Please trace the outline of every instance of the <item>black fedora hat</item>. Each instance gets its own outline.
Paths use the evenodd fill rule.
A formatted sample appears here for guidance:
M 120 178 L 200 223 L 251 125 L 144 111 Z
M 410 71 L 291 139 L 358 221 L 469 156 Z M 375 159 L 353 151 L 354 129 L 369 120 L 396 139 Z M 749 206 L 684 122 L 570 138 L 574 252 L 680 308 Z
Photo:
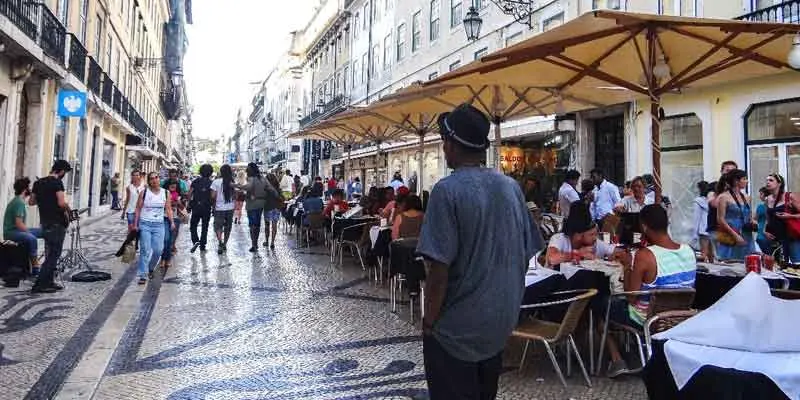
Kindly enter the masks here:
M 454 140 L 466 148 L 476 150 L 485 150 L 490 146 L 490 142 L 488 138 L 490 123 L 486 115 L 476 108 L 467 103 L 457 106 L 453 111 L 440 114 L 438 118 L 439 130 L 443 140 Z

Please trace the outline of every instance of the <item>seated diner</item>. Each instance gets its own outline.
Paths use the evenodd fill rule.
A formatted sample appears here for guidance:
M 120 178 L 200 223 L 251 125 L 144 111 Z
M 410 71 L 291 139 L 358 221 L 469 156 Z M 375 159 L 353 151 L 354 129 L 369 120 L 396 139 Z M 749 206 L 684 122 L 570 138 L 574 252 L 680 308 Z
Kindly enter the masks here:
M 564 222 L 563 233 L 558 233 L 552 236 L 548 245 L 546 253 L 546 264 L 551 267 L 566 262 L 570 262 L 576 259 L 583 260 L 588 260 L 608 258 L 614 256 L 615 252 L 621 252 L 612 245 L 598 240 L 598 227 L 592 220 L 588 207 L 585 202 L 576 201 L 571 204 L 569 216 Z
M 344 190 L 340 189 L 334 189 L 331 193 L 331 198 L 325 208 L 323 212 L 326 218 L 332 218 L 333 214 L 338 213 L 343 213 L 349 210 L 349 204 L 345 199 L 345 195 Z
M 660 289 L 670 289 L 693 288 L 696 274 L 696 263 L 695 252 L 690 246 L 673 241 L 668 232 L 669 223 L 667 211 L 659 205 L 648 205 L 640 210 L 640 219 L 642 234 L 650 245 L 637 251 L 634 258 L 629 255 L 620 258 L 623 269 L 624 291 L 646 291 Z M 643 296 L 630 296 L 626 298 L 615 299 L 612 303 L 609 318 L 613 322 L 641 329 L 645 321 L 649 305 L 648 297 Z M 612 378 L 630 372 L 614 340 L 609 336 L 607 344 L 611 361 L 607 375 Z
M 422 202 L 419 196 L 415 195 L 408 195 L 398 204 L 399 210 L 398 210 L 392 226 L 392 240 L 403 238 L 410 238 L 419 237 L 423 220 L 425 215 L 422 210 Z

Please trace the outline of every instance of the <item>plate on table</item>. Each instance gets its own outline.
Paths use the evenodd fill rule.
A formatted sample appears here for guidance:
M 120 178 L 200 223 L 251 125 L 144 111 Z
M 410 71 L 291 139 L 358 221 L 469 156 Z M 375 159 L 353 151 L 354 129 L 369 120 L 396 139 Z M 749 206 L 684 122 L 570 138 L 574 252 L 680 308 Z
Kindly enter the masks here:
M 791 277 L 796 278 L 800 278 L 800 269 L 794 268 L 786 268 L 780 271 L 782 272 L 782 273 Z

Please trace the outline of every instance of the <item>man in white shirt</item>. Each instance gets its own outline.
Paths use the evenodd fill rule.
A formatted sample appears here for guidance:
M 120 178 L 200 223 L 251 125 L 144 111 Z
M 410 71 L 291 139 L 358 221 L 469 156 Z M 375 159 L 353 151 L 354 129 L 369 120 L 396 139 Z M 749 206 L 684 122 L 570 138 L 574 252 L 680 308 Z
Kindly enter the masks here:
M 592 217 L 601 228 L 606 217 L 613 213 L 614 208 L 621 200 L 620 190 L 617 186 L 605 179 L 604 172 L 599 169 L 595 169 L 590 172 L 592 181 L 595 183 L 596 187 L 594 191 L 594 200 L 592 204 Z
M 292 194 L 293 177 L 290 170 L 287 169 L 281 180 L 280 185 L 281 190 L 284 197 L 284 199 L 289 199 L 293 197 Z
M 558 194 L 558 198 L 560 214 L 564 219 L 569 218 L 570 206 L 573 202 L 581 200 L 576 187 L 580 179 L 580 174 L 576 169 L 567 171 L 565 179 L 560 188 Z
M 302 187 L 308 187 L 310 183 L 310 178 L 308 175 L 308 171 L 304 171 L 306 170 L 302 171 L 301 170 L 301 175 L 300 180 Z

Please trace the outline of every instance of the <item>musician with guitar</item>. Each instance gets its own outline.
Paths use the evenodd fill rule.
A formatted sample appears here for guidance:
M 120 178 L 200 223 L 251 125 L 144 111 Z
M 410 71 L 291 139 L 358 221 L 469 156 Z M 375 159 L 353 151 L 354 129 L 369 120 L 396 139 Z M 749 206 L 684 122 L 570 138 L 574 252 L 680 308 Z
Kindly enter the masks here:
M 66 200 L 64 186 L 62 181 L 65 175 L 73 169 L 66 160 L 57 160 L 53 165 L 49 176 L 40 179 L 34 183 L 32 194 L 29 199 L 29 205 L 38 205 L 40 216 L 42 237 L 44 238 L 46 250 L 45 260 L 42 265 L 39 275 L 32 289 L 32 293 L 52 293 L 64 288 L 53 281 L 58 261 L 61 255 L 67 228 L 70 222 L 71 210 Z

